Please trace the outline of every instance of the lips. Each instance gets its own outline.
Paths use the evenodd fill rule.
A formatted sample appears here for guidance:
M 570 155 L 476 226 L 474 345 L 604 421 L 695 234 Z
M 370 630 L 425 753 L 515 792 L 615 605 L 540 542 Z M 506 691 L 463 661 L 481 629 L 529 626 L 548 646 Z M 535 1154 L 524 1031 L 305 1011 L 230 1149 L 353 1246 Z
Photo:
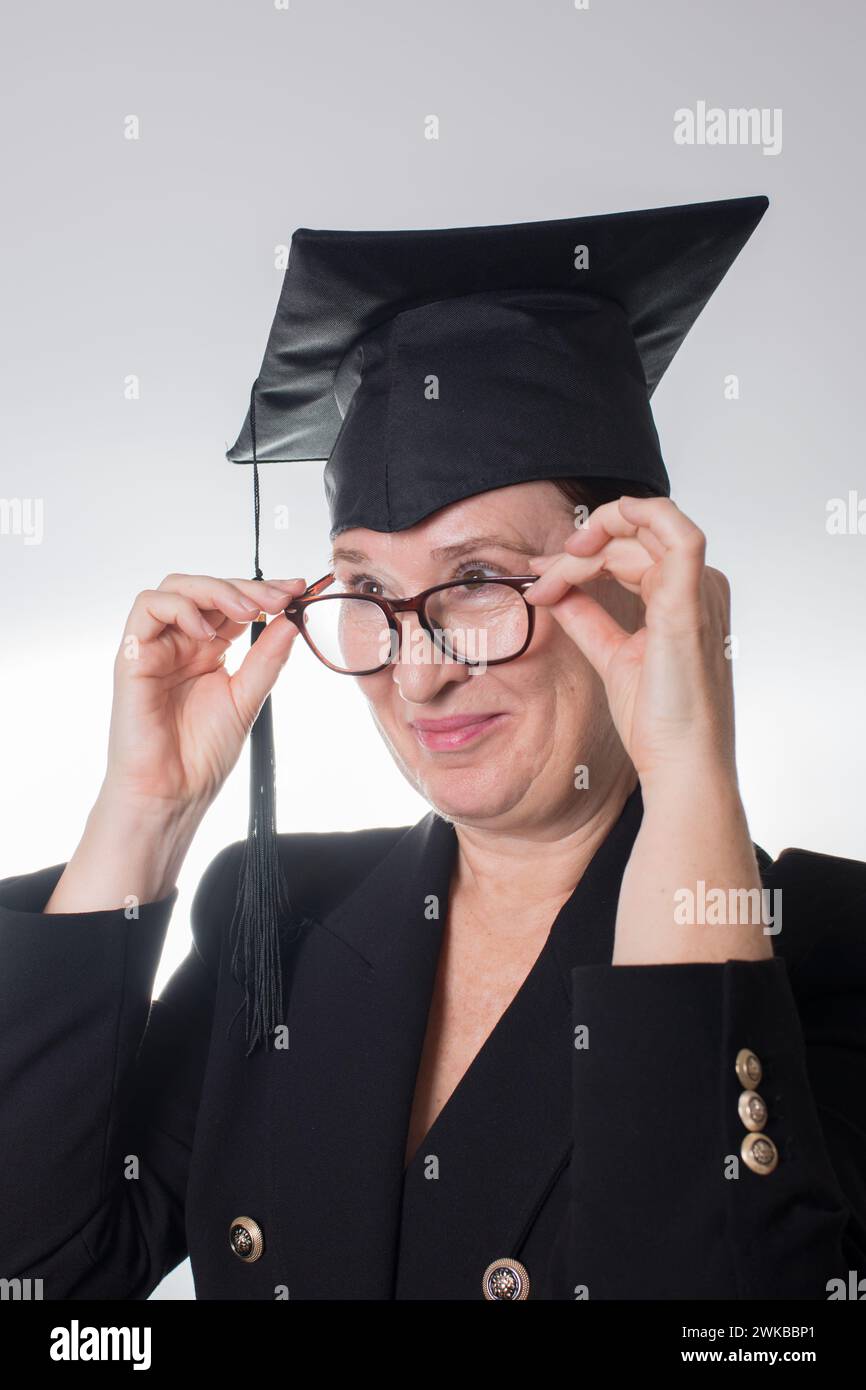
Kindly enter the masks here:
M 492 712 L 488 714 L 468 715 L 456 715 L 439 719 L 420 719 L 412 721 L 410 725 L 422 746 L 434 751 L 445 751 L 463 747 L 499 725 L 507 717 L 503 714 Z

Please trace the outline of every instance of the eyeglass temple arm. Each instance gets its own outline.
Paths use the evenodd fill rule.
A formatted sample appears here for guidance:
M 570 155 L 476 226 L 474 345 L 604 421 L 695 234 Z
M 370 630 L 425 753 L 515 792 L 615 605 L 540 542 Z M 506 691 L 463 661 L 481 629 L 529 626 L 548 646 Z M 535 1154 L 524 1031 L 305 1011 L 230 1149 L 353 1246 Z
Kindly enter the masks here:
M 302 602 L 305 599 L 317 596 L 335 580 L 334 572 L 330 572 L 313 583 L 306 588 L 303 594 L 289 604 L 284 611 L 288 614 L 294 610 L 297 604 Z

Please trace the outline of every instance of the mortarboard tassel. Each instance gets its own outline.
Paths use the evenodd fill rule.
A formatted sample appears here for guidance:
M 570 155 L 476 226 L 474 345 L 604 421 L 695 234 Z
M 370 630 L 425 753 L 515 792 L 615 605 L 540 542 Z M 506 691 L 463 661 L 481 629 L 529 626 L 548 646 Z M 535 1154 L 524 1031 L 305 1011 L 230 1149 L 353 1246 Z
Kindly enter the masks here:
M 288 887 L 280 859 L 276 825 L 276 798 L 272 703 L 268 694 L 250 733 L 250 807 L 247 838 L 240 867 L 236 904 L 229 935 L 233 938 L 232 973 L 239 980 L 238 967 L 243 967 L 244 1002 L 248 1056 L 260 1042 L 266 1045 L 276 1026 L 283 1021 L 283 989 L 280 932 L 291 911 Z M 259 563 L 259 533 L 260 501 L 255 429 L 255 381 L 251 390 L 250 415 L 254 478 L 255 546 L 255 579 L 264 578 Z M 251 646 L 266 627 L 265 614 L 251 624 Z

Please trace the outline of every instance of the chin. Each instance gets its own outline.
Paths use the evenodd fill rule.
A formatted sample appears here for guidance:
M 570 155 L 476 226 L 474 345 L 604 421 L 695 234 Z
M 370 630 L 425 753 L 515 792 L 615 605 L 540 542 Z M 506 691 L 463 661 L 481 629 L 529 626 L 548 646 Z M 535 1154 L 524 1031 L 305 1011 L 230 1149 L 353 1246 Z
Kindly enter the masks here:
M 419 792 L 438 814 L 448 820 L 470 823 L 484 823 L 502 816 L 512 809 L 524 796 L 527 788 L 515 786 L 513 768 L 506 771 L 502 767 L 488 763 L 474 767 L 414 766 L 411 780 Z

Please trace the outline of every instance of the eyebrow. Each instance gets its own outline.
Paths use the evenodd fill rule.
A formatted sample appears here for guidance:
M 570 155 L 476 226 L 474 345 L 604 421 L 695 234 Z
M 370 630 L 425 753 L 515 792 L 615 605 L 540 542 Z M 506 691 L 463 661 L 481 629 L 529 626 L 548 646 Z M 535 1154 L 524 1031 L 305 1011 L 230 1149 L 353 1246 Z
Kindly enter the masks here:
M 537 548 L 525 543 L 498 534 L 488 534 L 469 537 L 449 545 L 433 549 L 429 552 L 432 558 L 443 560 L 452 559 L 473 550 L 493 546 L 526 556 L 538 554 Z M 340 560 L 355 564 L 370 563 L 370 557 L 362 551 L 335 546 L 330 561 L 332 567 Z

